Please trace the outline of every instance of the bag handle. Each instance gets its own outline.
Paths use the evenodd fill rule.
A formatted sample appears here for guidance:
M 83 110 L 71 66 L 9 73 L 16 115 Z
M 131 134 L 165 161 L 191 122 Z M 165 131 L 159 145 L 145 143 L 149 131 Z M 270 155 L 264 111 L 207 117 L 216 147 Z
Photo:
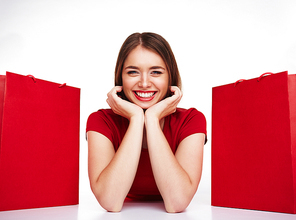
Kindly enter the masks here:
M 32 75 L 26 75 L 29 77 L 33 79 L 34 83 L 36 83 L 36 78 Z
M 65 84 L 67 83 L 62 83 L 64 84 L 59 85 L 59 88 L 61 88 L 67 85 Z
M 265 73 L 264 73 L 259 77 L 257 81 L 260 82 L 260 80 L 264 77 L 268 75 L 273 75 L 273 73 L 271 72 L 267 72 Z
M 37 82 L 36 78 L 32 75 L 28 75 L 26 76 L 32 78 L 32 79 L 34 82 L 35 84 Z M 57 88 L 61 88 L 66 86 L 66 83 L 64 83 L 58 86 L 60 87 Z
M 257 81 L 260 82 L 260 80 L 264 77 L 268 75 L 272 75 L 275 73 L 269 72 L 265 72 L 267 73 L 263 73 L 262 76 L 261 74 Z M 234 83 L 234 87 L 235 87 L 240 83 L 246 80 L 244 79 L 240 79 L 238 80 Z
M 234 84 L 234 87 L 236 87 L 238 83 L 245 81 L 245 79 L 241 79 L 237 80 Z

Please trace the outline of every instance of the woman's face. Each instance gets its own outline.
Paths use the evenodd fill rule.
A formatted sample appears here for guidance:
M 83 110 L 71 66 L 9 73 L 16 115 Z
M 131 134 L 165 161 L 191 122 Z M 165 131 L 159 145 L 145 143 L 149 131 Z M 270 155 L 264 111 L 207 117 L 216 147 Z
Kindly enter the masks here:
M 148 108 L 162 100 L 165 96 L 168 90 L 168 83 L 169 77 L 167 69 L 165 64 L 163 60 L 160 55 L 152 51 L 138 45 L 134 50 L 132 50 L 126 59 L 123 66 L 122 75 L 123 90 L 125 95 L 130 101 L 144 109 L 148 109 Z

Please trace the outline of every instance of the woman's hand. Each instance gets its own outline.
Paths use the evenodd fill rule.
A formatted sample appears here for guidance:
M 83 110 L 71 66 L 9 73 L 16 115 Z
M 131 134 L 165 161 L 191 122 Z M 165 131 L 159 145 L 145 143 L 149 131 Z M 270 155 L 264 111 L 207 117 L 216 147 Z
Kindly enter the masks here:
M 113 112 L 126 118 L 129 120 L 133 117 L 136 116 L 143 116 L 144 114 L 143 109 L 136 105 L 121 98 L 117 95 L 117 93 L 122 91 L 122 86 L 115 86 L 115 87 L 111 89 L 111 90 L 107 95 L 108 97 L 106 101 L 113 111 Z
M 182 93 L 180 89 L 176 86 L 171 86 L 171 88 L 170 88 L 173 94 L 171 97 L 166 98 L 163 100 L 152 106 L 146 110 L 145 117 L 155 117 L 159 119 L 157 120 L 160 120 L 165 117 L 175 112 L 178 104 L 180 101 L 182 97 Z

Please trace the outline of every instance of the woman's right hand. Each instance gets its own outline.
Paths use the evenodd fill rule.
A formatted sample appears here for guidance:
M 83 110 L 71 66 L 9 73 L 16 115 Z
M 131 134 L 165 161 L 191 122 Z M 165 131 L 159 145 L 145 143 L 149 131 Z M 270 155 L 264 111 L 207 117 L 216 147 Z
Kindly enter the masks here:
M 116 86 L 111 89 L 111 90 L 107 95 L 107 100 L 106 100 L 109 106 L 110 106 L 114 113 L 122 116 L 128 119 L 129 121 L 132 117 L 136 116 L 140 116 L 144 117 L 144 112 L 142 108 L 132 103 L 125 100 L 124 100 L 117 95 L 117 93 L 122 91 L 122 86 Z

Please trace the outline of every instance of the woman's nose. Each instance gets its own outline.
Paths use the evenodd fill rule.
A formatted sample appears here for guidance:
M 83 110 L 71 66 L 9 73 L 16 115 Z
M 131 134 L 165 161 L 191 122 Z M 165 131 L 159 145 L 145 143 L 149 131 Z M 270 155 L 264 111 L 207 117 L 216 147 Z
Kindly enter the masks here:
M 143 74 L 140 80 L 139 85 L 139 86 L 143 88 L 149 88 L 151 85 L 151 83 L 148 75 L 144 74 L 144 76 Z

